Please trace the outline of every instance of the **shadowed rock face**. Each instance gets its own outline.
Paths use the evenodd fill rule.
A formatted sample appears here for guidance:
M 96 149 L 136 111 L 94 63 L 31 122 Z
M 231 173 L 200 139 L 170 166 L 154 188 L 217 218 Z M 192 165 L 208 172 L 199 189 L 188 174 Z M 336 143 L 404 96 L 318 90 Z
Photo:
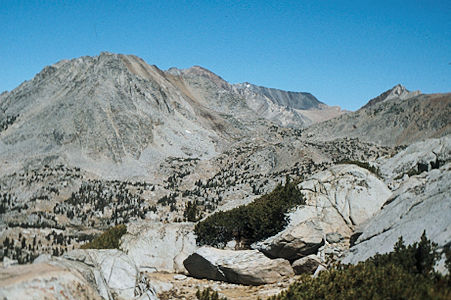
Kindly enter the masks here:
M 247 83 L 240 83 L 233 86 L 238 90 L 243 93 L 252 93 L 257 96 L 264 97 L 268 99 L 275 104 L 287 107 L 301 110 L 314 109 L 318 109 L 325 105 L 310 93 L 285 91 L 277 89 L 264 87 L 251 84 Z
M 245 99 L 248 106 L 260 116 L 282 126 L 291 127 L 305 127 L 315 123 L 333 118 L 344 113 L 337 107 L 330 107 L 320 101 L 310 93 L 282 91 L 282 90 L 258 86 L 248 83 L 242 83 L 233 85 L 234 90 L 241 95 Z
M 272 260 L 268 258 L 261 253 L 255 250 L 243 250 L 239 251 L 227 250 L 222 250 L 205 246 L 200 248 L 185 260 L 184 264 L 189 273 L 194 277 L 225 281 L 249 285 L 257 285 L 276 282 L 286 276 L 295 275 L 288 261 L 281 259 Z

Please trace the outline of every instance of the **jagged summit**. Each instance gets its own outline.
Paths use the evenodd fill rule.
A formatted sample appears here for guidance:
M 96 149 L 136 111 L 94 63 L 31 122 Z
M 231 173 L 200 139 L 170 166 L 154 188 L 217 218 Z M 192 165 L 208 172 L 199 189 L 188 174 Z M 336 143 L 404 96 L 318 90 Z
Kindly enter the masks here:
M 406 89 L 403 85 L 399 84 L 397 84 L 392 88 L 388 90 L 376 97 L 372 99 L 360 109 L 365 109 L 375 105 L 376 104 L 385 101 L 398 98 L 401 99 L 405 99 L 419 95 L 421 93 L 420 91 L 416 91 L 412 92 Z

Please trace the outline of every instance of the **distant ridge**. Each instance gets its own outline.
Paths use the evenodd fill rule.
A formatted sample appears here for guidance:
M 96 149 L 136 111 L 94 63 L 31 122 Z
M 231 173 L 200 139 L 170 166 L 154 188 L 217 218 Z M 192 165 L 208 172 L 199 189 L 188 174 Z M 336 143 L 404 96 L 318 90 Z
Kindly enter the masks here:
M 405 145 L 429 138 L 438 138 L 451 134 L 451 93 L 443 94 L 422 94 L 418 91 L 411 92 L 401 85 L 397 85 L 371 100 L 367 104 L 357 111 L 346 114 L 331 120 L 313 125 L 305 130 L 304 137 L 319 140 L 331 140 L 344 137 L 358 138 L 362 140 L 383 145 Z
M 421 92 L 419 91 L 411 92 L 404 87 L 403 85 L 399 84 L 386 91 L 380 95 L 372 99 L 360 109 L 365 109 L 375 105 L 376 104 L 387 100 L 399 98 L 400 99 L 406 99 L 421 94 Z

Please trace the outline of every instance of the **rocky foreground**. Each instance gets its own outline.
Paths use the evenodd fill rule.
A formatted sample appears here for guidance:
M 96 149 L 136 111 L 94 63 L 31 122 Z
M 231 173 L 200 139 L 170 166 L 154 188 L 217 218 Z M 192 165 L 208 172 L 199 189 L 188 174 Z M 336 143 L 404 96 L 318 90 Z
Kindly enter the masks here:
M 296 278 L 295 274 L 311 274 L 326 270 L 329 264 L 335 261 L 354 263 L 364 260 L 373 254 L 390 252 L 399 235 L 408 243 L 416 242 L 424 231 L 442 249 L 450 243 L 451 216 L 451 137 L 438 138 L 413 144 L 395 155 L 382 157 L 375 161 L 372 168 L 363 168 L 354 164 L 338 164 L 316 172 L 297 185 L 306 199 L 306 204 L 297 207 L 289 213 L 289 224 L 284 230 L 276 235 L 252 245 L 253 250 L 235 250 L 236 241 L 230 241 L 224 250 L 208 247 L 198 247 L 192 229 L 194 223 L 177 223 L 165 225 L 157 222 L 142 221 L 129 223 L 127 233 L 122 238 L 119 250 L 72 250 L 61 256 L 41 255 L 30 265 L 15 265 L 14 261 L 5 259 L 0 274 L 0 296 L 10 299 L 40 298 L 59 299 L 67 298 L 88 299 L 193 299 L 196 289 L 210 287 L 231 299 L 239 299 L 263 297 L 278 293 Z M 438 270 L 444 272 L 443 265 L 437 265 Z

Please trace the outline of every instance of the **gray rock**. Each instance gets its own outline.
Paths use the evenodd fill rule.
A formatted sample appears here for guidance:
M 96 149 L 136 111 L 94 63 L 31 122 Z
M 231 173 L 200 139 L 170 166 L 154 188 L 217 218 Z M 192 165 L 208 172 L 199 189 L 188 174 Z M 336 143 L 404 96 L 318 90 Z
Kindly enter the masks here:
M 439 168 L 410 178 L 403 182 L 386 204 L 362 229 L 362 233 L 343 261 L 347 263 L 356 263 L 364 260 L 378 253 L 389 253 L 401 235 L 407 245 L 418 241 L 424 230 L 428 238 L 435 242 L 441 247 L 451 242 L 451 203 L 450 199 L 451 191 L 451 162 Z
M 322 265 L 318 265 L 318 266 L 313 275 L 313 278 L 317 278 L 321 272 L 327 271 L 327 268 Z
M 253 247 L 264 253 L 269 257 L 278 258 L 282 258 L 290 260 L 295 260 L 301 257 L 316 253 L 317 251 L 324 243 L 322 230 L 312 221 L 307 221 L 297 225 L 290 229 L 286 229 L 277 235 L 269 238 L 262 242 L 254 244 Z
M 17 265 L 18 263 L 18 261 L 5 256 L 4 258 L 3 256 L 3 267 L 6 268 L 11 267 L 9 266 Z
M 124 298 L 131 298 L 135 296 L 134 294 L 139 272 L 135 264 L 131 259 L 131 258 L 121 251 L 114 249 L 107 249 L 105 250 L 74 250 L 64 255 L 64 259 L 79 261 L 95 268 L 94 273 L 96 280 L 97 286 L 104 284 L 112 291 Z
M 33 264 L 39 263 L 43 263 L 51 261 L 52 257 L 53 256 L 47 253 L 42 253 L 44 254 L 40 254 L 33 262 Z
M 96 290 L 84 278 L 80 273 L 73 269 L 68 269 L 62 266 L 56 266 L 44 263 L 23 265 L 12 266 L 6 269 L 0 269 L 0 299 L 84 299 L 99 300 L 103 299 Z
M 193 231 L 194 223 L 174 223 L 170 224 L 156 223 L 138 223 L 128 225 L 128 233 L 123 236 L 121 240 L 121 249 L 133 258 L 138 267 L 142 271 L 160 271 L 182 273 L 187 272 L 183 265 L 183 261 L 192 253 L 197 249 L 195 237 Z
M 184 280 L 188 277 L 185 275 L 181 274 L 177 274 L 172 277 L 176 280 Z
M 429 171 L 434 168 L 438 168 L 447 162 L 451 161 L 451 135 L 449 135 L 439 139 L 431 139 L 413 144 L 401 151 L 391 158 L 382 158 L 378 160 L 378 165 L 381 172 L 388 182 L 390 182 L 397 178 L 402 179 L 403 176 L 412 171 L 416 172 Z
M 303 274 L 313 274 L 318 267 L 318 266 L 322 264 L 321 260 L 315 255 L 309 255 L 307 256 L 299 259 L 293 262 L 292 266 L 294 271 L 296 275 Z
M 343 236 L 339 233 L 335 232 L 331 233 L 327 233 L 326 236 L 326 240 L 327 242 L 332 244 L 333 243 L 338 243 L 343 240 Z
M 249 285 L 258 285 L 277 282 L 285 276 L 295 275 L 288 261 L 281 259 L 272 260 L 255 250 L 241 250 L 237 251 L 229 250 L 223 250 L 210 247 L 204 246 L 188 257 L 184 262 L 186 268 L 193 277 L 209 279 Z
M 318 172 L 303 182 L 299 186 L 306 200 L 306 205 L 300 206 L 293 212 L 289 214 L 289 224 L 282 232 L 261 242 L 254 244 L 253 248 L 261 251 L 271 257 L 281 257 L 292 261 L 311 254 L 315 254 L 324 243 L 324 237 L 334 238 L 339 241 L 339 236 L 346 238 L 350 237 L 355 227 L 366 221 L 379 210 L 392 193 L 383 182 L 367 170 L 354 165 L 336 165 L 325 171 Z

